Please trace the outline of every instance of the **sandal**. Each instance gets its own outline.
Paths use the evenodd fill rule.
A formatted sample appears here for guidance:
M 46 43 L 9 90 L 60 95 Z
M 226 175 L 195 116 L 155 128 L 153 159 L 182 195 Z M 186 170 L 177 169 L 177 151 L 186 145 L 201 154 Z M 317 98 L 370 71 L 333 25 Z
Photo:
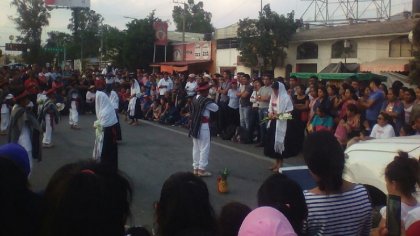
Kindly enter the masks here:
M 197 176 L 198 176 L 198 169 L 194 169 L 193 172 L 194 175 Z
M 208 177 L 212 176 L 212 173 L 207 171 L 202 170 L 198 170 L 198 172 L 197 172 L 199 177 Z

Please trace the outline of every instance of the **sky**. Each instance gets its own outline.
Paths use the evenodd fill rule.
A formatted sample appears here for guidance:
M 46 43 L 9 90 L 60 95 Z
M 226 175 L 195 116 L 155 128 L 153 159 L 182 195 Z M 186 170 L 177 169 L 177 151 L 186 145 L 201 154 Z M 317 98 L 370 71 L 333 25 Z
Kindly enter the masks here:
M 164 20 L 170 20 L 169 30 L 173 30 L 176 27 L 172 21 L 172 10 L 175 5 L 174 0 L 91 0 L 91 9 L 102 15 L 105 19 L 104 23 L 121 29 L 125 29 L 125 24 L 131 20 L 124 17 L 145 18 L 152 10 L 156 10 L 156 16 Z M 204 4 L 204 9 L 212 13 L 212 23 L 217 28 L 222 28 L 233 24 L 246 17 L 252 18 L 256 18 L 260 9 L 261 0 L 201 0 Z M 19 35 L 15 25 L 9 18 L 11 16 L 16 16 L 16 9 L 10 5 L 11 0 L 0 0 L 0 46 L 3 46 L 5 42 L 10 42 L 9 35 Z M 309 0 L 262 0 L 263 5 L 270 4 L 272 10 L 280 14 L 285 14 L 295 10 L 295 17 L 299 19 L 312 2 Z M 52 31 L 57 31 L 68 32 L 67 27 L 71 14 L 70 10 L 66 9 L 55 9 L 51 11 L 50 25 L 43 29 L 43 40 L 45 41 L 47 32 Z M 392 0 L 392 14 L 398 13 L 406 10 L 411 11 L 412 0 Z M 337 11 L 336 16 L 342 15 L 342 11 Z M 304 18 L 309 18 L 311 14 L 306 14 Z M 373 9 L 367 11 L 373 13 Z M 199 1 L 195 0 L 196 4 Z

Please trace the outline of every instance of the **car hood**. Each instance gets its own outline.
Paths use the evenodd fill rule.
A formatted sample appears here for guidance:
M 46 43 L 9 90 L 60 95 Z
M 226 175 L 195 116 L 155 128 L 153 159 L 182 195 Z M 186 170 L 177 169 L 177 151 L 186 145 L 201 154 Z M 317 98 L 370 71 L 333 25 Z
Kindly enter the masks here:
M 415 136 L 397 137 L 386 139 L 378 139 L 362 141 L 353 145 L 346 149 L 345 153 L 346 155 L 346 165 L 344 179 L 353 182 L 372 185 L 387 194 L 384 176 L 385 167 L 392 161 L 399 151 L 403 151 L 408 152 L 411 157 L 419 158 L 420 154 L 420 135 Z

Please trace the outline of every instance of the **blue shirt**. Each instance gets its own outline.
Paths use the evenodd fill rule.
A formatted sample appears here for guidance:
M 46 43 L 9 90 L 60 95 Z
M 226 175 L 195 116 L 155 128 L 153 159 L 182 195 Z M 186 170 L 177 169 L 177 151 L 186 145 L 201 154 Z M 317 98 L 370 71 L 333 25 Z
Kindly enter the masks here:
M 371 93 L 368 100 L 372 100 L 374 101 L 371 107 L 369 107 L 366 111 L 366 119 L 372 121 L 376 121 L 377 118 L 381 110 L 383 102 L 384 102 L 385 98 L 384 94 L 381 90 L 377 90 L 377 91 Z

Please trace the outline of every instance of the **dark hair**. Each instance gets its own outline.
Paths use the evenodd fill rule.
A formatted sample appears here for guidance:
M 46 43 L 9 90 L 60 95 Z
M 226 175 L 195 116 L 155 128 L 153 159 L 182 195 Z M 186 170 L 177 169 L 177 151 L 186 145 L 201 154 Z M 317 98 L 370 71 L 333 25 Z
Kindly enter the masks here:
M 414 135 L 414 131 L 412 125 L 408 124 L 404 124 L 401 128 L 406 134 L 407 136 L 412 135 Z
M 253 81 L 253 83 L 257 82 L 261 85 L 263 85 L 263 83 L 261 79 L 257 79 Z
M 324 97 L 324 98 L 328 98 L 328 93 L 326 88 L 324 87 L 320 87 L 317 89 L 323 91 Z M 318 91 L 318 95 L 319 97 L 319 93 Z
M 398 154 L 391 163 L 389 163 L 385 169 L 385 178 L 389 181 L 396 181 L 398 190 L 405 196 L 409 196 L 416 192 L 416 184 L 420 184 L 420 180 L 419 178 L 420 174 L 419 161 L 413 158 L 410 158 L 406 152 L 399 152 Z
M 241 77 L 247 78 L 245 79 L 250 80 L 250 75 L 248 74 L 243 74 L 244 75 Z
M 380 84 L 379 87 L 382 86 L 383 91 L 386 96 L 388 93 L 388 89 L 386 85 L 384 84 Z
M 392 95 L 396 98 L 400 97 L 399 96 L 400 90 L 400 88 L 392 87 L 391 90 Z
M 251 210 L 247 205 L 237 202 L 232 202 L 223 206 L 220 213 L 219 220 L 220 236 L 237 236 L 241 225 L 246 216 L 251 212 Z
M 169 177 L 162 186 L 160 198 L 156 211 L 158 228 L 158 232 L 160 236 L 176 235 L 188 229 L 198 229 L 207 231 L 213 233 L 217 233 L 217 222 L 214 211 L 209 200 L 209 194 L 206 183 L 200 178 L 189 172 L 178 172 Z
M 303 92 L 304 94 L 306 89 L 305 85 L 301 84 L 298 84 L 297 87 L 299 87 Z
M 99 235 L 123 235 L 125 231 L 124 225 L 130 214 L 130 206 L 132 198 L 132 189 L 128 180 L 116 171 L 99 164 L 93 163 L 80 162 L 75 164 L 66 165 L 58 170 L 49 183 L 45 193 L 46 215 L 46 232 L 42 235 L 60 235 L 64 236 L 77 235 L 84 236 Z
M 0 157 L 0 235 L 11 235 L 18 236 L 35 235 L 38 229 L 41 216 L 40 203 L 40 198 L 28 189 L 28 184 L 26 175 L 20 169 L 17 164 L 8 158 Z
M 404 85 L 401 81 L 397 80 L 393 82 L 391 86 L 393 88 L 400 90 Z
M 356 114 L 359 113 L 359 109 L 358 109 L 357 105 L 351 103 L 347 105 L 347 110 Z
M 393 120 L 392 122 L 392 117 L 385 112 L 380 112 L 380 116 L 381 114 L 384 118 L 384 120 L 385 120 L 390 124 L 392 124 Z
M 338 94 L 338 91 L 337 86 L 336 86 L 332 84 L 333 85 L 329 85 L 328 84 L 327 89 L 328 87 L 331 88 L 335 96 L 336 95 Z M 328 97 L 328 92 L 327 95 Z
M 277 82 L 272 83 L 271 88 L 277 90 L 279 89 L 279 84 L 278 83 L 280 82 L 275 81 Z
M 343 182 L 342 176 L 345 162 L 343 149 L 342 148 L 337 140 L 331 132 L 323 131 L 315 132 L 307 136 L 307 138 L 304 143 L 303 154 L 305 162 L 312 173 L 319 177 L 317 184 L 320 190 L 330 193 L 338 191 L 341 189 Z
M 261 186 L 258 191 L 258 206 L 269 206 L 274 208 L 278 210 L 284 214 L 289 221 L 293 227 L 296 233 L 300 235 L 302 233 L 304 220 L 306 219 L 308 212 L 307 207 L 303 193 L 301 187 L 294 181 L 290 179 L 284 174 L 274 174 L 267 178 Z
M 412 98 L 411 102 L 414 102 L 412 101 L 416 100 L 416 94 L 414 90 L 415 89 L 409 88 L 405 91 L 409 93 Z
M 370 80 L 371 84 L 373 82 L 377 87 L 378 85 L 378 88 L 381 83 L 381 81 L 379 79 L 375 78 L 373 79 Z

